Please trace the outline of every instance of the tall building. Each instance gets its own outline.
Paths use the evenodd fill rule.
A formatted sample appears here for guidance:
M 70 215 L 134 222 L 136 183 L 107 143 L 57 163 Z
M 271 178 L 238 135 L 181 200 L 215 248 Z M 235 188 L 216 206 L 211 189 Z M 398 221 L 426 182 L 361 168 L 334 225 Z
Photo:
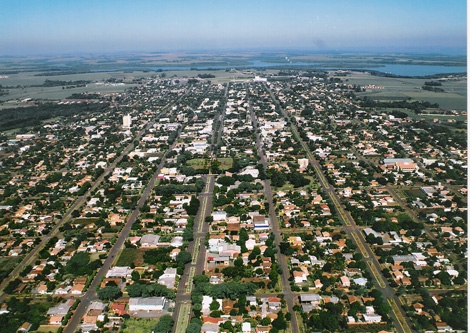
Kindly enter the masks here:
M 128 113 L 128 115 L 123 116 L 123 127 L 125 128 L 129 128 L 131 127 L 132 119 L 131 121 L 131 117 Z

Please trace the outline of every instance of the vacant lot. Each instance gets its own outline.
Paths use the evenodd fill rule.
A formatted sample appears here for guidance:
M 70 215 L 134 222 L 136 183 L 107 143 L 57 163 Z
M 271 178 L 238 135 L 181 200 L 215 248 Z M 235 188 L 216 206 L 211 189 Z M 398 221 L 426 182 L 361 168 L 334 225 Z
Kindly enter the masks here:
M 123 329 L 120 331 L 123 333 L 147 333 L 152 332 L 158 320 L 150 319 L 136 319 L 130 318 L 125 321 L 123 325 Z
M 204 169 L 208 167 L 208 160 L 200 158 L 195 158 L 197 159 L 192 159 L 187 161 L 186 164 L 191 167 L 195 169 Z
M 121 253 L 116 263 L 116 266 L 130 266 L 132 262 L 135 266 L 142 266 L 144 262 L 143 257 L 144 251 L 140 249 L 132 248 L 124 248 Z
M 403 190 L 404 193 L 409 197 L 413 199 L 419 198 L 424 199 L 426 196 L 420 189 L 416 188 L 410 188 L 412 189 Z

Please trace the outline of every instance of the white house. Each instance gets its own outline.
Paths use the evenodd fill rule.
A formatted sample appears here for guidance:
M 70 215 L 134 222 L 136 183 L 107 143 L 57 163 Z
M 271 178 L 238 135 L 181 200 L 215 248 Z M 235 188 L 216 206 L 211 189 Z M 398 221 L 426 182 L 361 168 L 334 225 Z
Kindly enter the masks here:
M 213 218 L 214 221 L 224 221 L 227 217 L 227 213 L 224 211 L 216 211 L 211 214 Z
M 373 314 L 363 314 L 364 321 L 368 323 L 380 323 L 381 321 L 381 315 Z

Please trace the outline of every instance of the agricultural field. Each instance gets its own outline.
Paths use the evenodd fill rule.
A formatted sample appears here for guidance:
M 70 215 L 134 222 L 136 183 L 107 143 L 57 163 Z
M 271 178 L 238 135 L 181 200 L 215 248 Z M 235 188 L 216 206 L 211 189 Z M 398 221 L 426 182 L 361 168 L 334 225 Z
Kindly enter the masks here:
M 467 109 L 467 97 L 466 78 L 457 78 L 454 80 L 443 80 L 441 88 L 446 92 L 435 92 L 423 90 L 422 87 L 426 81 L 431 81 L 434 79 L 414 78 L 398 78 L 374 76 L 366 72 L 350 72 L 353 73 L 345 77 L 341 77 L 345 83 L 356 85 L 365 86 L 375 85 L 377 89 L 367 88 L 365 92 L 360 92 L 355 95 L 360 96 L 366 96 L 373 99 L 380 100 L 399 100 L 408 99 L 419 101 L 427 101 L 433 104 L 438 103 L 441 109 L 452 110 L 462 111 Z

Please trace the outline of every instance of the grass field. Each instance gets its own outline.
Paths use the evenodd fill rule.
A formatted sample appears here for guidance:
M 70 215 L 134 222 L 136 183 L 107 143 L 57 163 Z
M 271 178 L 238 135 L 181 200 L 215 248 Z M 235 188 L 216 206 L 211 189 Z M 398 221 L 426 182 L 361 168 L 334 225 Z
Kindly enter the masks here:
M 197 159 L 192 159 L 187 161 L 186 164 L 191 167 L 195 169 L 203 169 L 208 167 L 208 160 L 207 160 L 200 158 L 195 158 Z
M 57 332 L 57 331 L 60 326 L 58 325 L 40 325 L 38 329 L 34 332 L 42 332 L 46 333 L 51 332 Z
M 137 319 L 129 318 L 131 319 L 127 319 L 124 323 L 126 328 L 121 329 L 120 333 L 149 333 L 153 331 L 153 329 L 158 321 L 159 320 L 151 319 Z
M 118 259 L 116 263 L 116 266 L 129 266 L 132 262 L 136 266 L 142 266 L 144 261 L 143 258 L 144 251 L 140 249 L 132 248 L 124 248 L 120 254 Z
M 233 159 L 231 158 L 217 158 L 217 159 L 220 163 L 220 170 L 227 170 L 231 168 L 233 164 Z
M 192 159 L 187 161 L 186 164 L 191 167 L 195 169 L 201 169 L 208 168 L 209 166 L 209 160 L 206 160 L 202 158 L 195 158 L 197 159 Z M 220 170 L 227 170 L 231 168 L 233 163 L 233 159 L 231 158 L 217 158 L 217 159 L 220 163 Z
M 413 199 L 418 198 L 424 199 L 426 196 L 422 191 L 417 188 L 413 188 L 411 189 L 403 190 L 404 193 L 409 197 Z

